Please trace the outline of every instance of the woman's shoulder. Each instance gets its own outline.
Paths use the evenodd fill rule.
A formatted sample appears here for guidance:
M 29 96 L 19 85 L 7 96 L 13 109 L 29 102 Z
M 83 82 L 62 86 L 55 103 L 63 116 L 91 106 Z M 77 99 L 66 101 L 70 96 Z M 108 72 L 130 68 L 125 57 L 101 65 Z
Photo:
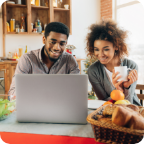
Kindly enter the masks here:
M 97 59 L 97 61 L 90 65 L 88 69 L 88 74 L 93 73 L 98 73 L 98 70 L 99 72 L 101 68 L 101 64 Z
M 136 62 L 133 61 L 133 60 L 126 58 L 124 58 L 123 63 L 123 65 L 128 67 L 129 68 L 135 69 L 136 68 L 137 70 L 138 67 L 136 63 Z

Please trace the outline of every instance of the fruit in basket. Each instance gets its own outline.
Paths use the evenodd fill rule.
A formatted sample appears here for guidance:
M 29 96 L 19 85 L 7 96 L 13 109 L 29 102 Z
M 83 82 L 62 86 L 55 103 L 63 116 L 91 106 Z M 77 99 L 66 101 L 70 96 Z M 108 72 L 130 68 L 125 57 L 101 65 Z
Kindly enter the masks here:
M 118 101 L 116 100 L 124 100 L 125 96 L 123 92 L 119 90 L 113 90 L 110 94 L 110 98 L 111 96 L 112 100 Z
M 108 101 L 107 101 L 102 105 L 104 106 L 110 104 L 114 104 L 112 102 Z
M 114 103 L 115 104 L 132 104 L 127 100 L 119 100 Z

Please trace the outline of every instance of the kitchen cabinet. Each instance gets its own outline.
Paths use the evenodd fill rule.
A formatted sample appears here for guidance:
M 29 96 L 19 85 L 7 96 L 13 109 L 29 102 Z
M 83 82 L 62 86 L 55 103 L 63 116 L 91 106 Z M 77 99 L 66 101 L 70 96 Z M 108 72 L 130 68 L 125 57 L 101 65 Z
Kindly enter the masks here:
M 65 24 L 69 27 L 70 31 L 70 34 L 72 34 L 72 30 L 71 11 L 71 0 L 62 0 L 62 3 L 61 8 L 59 8 L 53 7 L 53 0 L 45 0 L 45 3 L 46 1 L 48 5 L 42 6 L 31 5 L 31 0 L 21 0 L 21 4 L 17 4 L 17 0 L 10 0 L 15 2 L 15 4 L 4 2 L 2 6 L 2 10 L 3 30 L 3 56 L 5 56 L 5 41 L 6 35 L 15 35 L 13 34 L 22 35 L 42 35 L 42 33 L 33 33 L 31 24 L 36 22 L 38 18 L 41 22 L 42 30 L 44 30 L 44 25 L 49 23 L 52 22 L 61 22 Z M 25 23 L 26 27 L 25 32 L 20 32 L 18 33 L 14 31 L 15 32 L 7 32 L 7 21 L 9 24 L 11 19 L 15 19 L 15 25 L 18 24 L 20 25 L 21 21 L 21 17 L 23 13 L 25 17 Z M 69 5 L 69 9 L 65 9 L 64 7 L 65 3 Z M 43 0 L 39 0 L 41 5 Z

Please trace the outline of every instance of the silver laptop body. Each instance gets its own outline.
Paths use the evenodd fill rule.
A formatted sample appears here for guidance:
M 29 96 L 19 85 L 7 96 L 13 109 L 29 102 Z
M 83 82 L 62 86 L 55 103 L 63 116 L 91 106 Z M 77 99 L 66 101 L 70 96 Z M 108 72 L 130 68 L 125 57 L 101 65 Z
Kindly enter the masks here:
M 80 75 L 72 74 L 74 75 L 66 74 L 17 74 L 15 78 L 16 82 L 16 107 L 17 121 L 20 122 L 32 122 L 65 123 L 69 123 L 86 124 L 86 118 L 88 114 L 88 79 L 87 75 Z

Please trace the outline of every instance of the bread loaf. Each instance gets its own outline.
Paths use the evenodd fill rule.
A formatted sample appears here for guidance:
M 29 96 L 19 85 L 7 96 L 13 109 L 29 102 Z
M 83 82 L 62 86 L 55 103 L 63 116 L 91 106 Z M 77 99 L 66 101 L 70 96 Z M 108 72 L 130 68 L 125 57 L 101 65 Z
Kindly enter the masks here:
M 144 107 L 140 109 L 140 113 L 144 118 Z
M 129 104 L 125 106 L 137 112 L 139 112 L 140 108 L 139 110 L 139 107 L 133 104 Z
M 144 130 L 144 118 L 140 115 L 133 115 L 131 118 L 130 122 L 128 123 L 130 124 L 128 124 L 131 129 Z
M 129 108 L 125 108 L 121 106 L 117 106 L 114 111 L 112 115 L 112 122 L 116 124 L 117 125 L 122 126 L 126 126 L 130 120 L 132 116 L 132 113 L 127 109 Z
M 103 114 L 104 116 L 108 115 L 112 115 L 116 107 L 119 106 L 126 107 L 126 105 L 124 104 L 108 104 L 110 105 L 106 105 L 104 109 Z

